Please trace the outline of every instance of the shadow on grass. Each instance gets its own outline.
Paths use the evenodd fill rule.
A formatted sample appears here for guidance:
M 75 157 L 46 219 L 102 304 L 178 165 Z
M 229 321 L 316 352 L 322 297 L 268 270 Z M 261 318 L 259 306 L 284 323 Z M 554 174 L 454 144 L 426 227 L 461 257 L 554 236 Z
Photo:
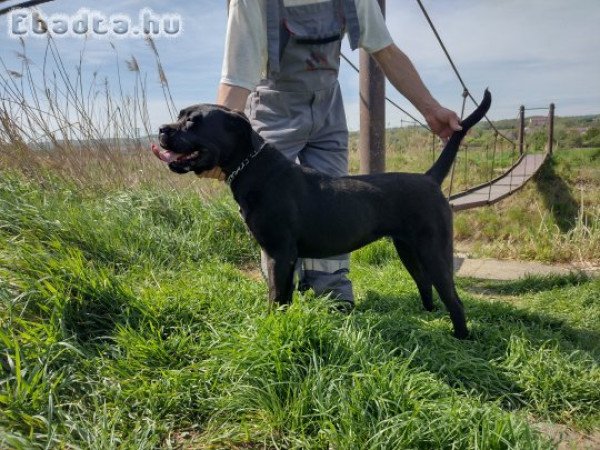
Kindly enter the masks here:
M 538 358 L 537 349 L 546 348 L 549 342 L 556 346 L 565 361 L 569 361 L 575 351 L 585 351 L 596 363 L 600 363 L 600 352 L 595 343 L 600 342 L 600 333 L 592 330 L 574 328 L 564 321 L 545 315 L 517 308 L 508 303 L 479 301 L 465 296 L 464 301 L 471 333 L 470 339 L 463 341 L 456 340 L 451 333 L 451 327 L 447 312 L 437 298 L 436 310 L 430 314 L 422 309 L 420 297 L 415 292 L 404 295 L 381 295 L 368 290 L 357 311 L 366 313 L 367 321 L 377 320 L 376 328 L 390 350 L 403 357 L 412 356 L 414 365 L 430 372 L 449 385 L 499 403 L 502 407 L 509 410 L 519 408 L 531 402 L 529 387 L 520 385 L 514 374 L 522 369 L 519 365 L 526 361 L 531 352 Z M 568 278 L 559 283 L 556 279 L 546 285 L 542 282 L 539 290 L 579 283 L 576 279 Z M 512 292 L 531 291 L 531 286 L 514 284 L 509 288 Z M 363 320 L 359 314 L 357 321 Z
M 457 286 L 467 291 L 482 294 L 513 295 L 517 295 L 529 293 L 538 293 L 571 286 L 578 286 L 588 282 L 591 280 L 589 276 L 581 272 L 572 272 L 565 275 L 550 274 L 541 276 L 537 275 L 528 275 L 517 280 L 508 281 L 486 280 L 467 278 L 457 279 Z
M 565 233 L 576 227 L 579 211 L 579 207 L 578 203 L 573 196 L 568 185 L 555 171 L 555 162 L 551 159 L 547 160 L 533 180 L 537 186 L 538 190 L 542 197 L 546 208 L 552 212 L 555 221 L 561 232 Z
M 62 319 L 65 329 L 76 337 L 80 344 L 99 344 L 111 340 L 116 327 L 129 325 L 138 328 L 145 314 L 137 299 L 127 290 L 118 284 L 107 283 L 102 286 L 95 286 L 91 289 L 86 289 L 87 286 L 77 288 L 73 287 L 71 291 L 71 295 L 64 307 L 62 313 Z

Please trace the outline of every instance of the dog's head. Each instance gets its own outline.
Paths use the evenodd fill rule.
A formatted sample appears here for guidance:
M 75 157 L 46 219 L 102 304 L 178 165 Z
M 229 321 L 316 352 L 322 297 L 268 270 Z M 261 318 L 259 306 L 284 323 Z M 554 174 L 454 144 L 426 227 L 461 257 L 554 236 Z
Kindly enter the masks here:
M 226 171 L 238 152 L 248 152 L 247 148 L 238 148 L 244 143 L 250 143 L 251 126 L 243 113 L 231 110 L 222 106 L 207 104 L 198 104 L 186 108 L 181 111 L 175 123 L 162 125 L 159 130 L 158 138 L 160 147 L 153 145 L 152 150 L 156 156 L 168 164 L 170 169 L 177 173 L 186 173 L 192 171 L 198 174 L 217 167 Z

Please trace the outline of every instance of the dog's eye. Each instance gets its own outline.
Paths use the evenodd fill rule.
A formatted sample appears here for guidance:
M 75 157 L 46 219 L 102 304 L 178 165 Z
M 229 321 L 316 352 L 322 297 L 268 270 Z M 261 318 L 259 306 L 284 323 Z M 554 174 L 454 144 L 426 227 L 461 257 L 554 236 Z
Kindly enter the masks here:
M 201 122 L 202 118 L 201 114 L 195 112 L 195 113 L 190 114 L 186 121 L 186 126 L 191 126 Z

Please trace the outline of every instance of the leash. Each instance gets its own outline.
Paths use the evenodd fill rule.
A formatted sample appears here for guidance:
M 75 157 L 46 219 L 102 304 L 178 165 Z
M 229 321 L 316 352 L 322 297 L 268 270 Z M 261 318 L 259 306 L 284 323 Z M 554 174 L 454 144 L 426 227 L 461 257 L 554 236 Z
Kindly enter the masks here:
M 254 158 L 264 149 L 267 144 L 266 140 L 260 147 L 251 153 L 248 157 L 244 159 L 236 169 L 227 177 L 226 182 L 229 186 L 232 182 L 239 174 L 251 161 Z

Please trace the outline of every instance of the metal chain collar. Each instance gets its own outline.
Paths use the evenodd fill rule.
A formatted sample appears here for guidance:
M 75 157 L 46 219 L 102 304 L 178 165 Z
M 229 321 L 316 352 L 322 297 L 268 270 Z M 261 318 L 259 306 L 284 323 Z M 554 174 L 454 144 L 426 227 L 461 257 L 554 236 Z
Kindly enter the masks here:
M 266 141 L 257 149 L 246 158 L 242 162 L 227 178 L 226 181 L 227 184 L 231 185 L 232 182 L 237 176 L 250 162 L 250 161 L 260 153 L 266 145 Z

